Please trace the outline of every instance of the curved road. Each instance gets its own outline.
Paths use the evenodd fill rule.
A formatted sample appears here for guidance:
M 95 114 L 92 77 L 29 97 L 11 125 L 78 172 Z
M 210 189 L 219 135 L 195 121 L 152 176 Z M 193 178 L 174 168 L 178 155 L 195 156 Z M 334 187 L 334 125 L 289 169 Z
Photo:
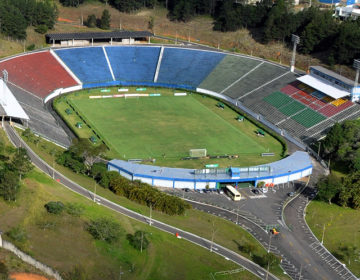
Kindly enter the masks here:
M 183 238 L 195 244 L 207 249 L 213 248 L 213 252 L 226 258 L 243 267 L 257 276 L 262 279 L 276 280 L 279 279 L 270 273 L 266 278 L 267 271 L 253 262 L 226 248 L 201 237 L 153 219 L 151 221 L 151 225 L 161 230 L 174 235 L 177 233 Z M 34 165 L 36 166 L 45 173 L 60 182 L 66 187 L 75 192 L 91 200 L 94 200 L 94 194 L 86 189 L 77 184 L 52 168 L 34 153 L 28 145 L 20 138 L 12 127 L 7 123 L 5 123 L 4 127 L 7 134 L 12 143 L 17 147 L 24 147 L 27 151 Z M 105 206 L 119 213 L 141 222 L 149 224 L 150 222 L 148 217 L 125 208 L 106 199 L 96 195 L 96 200 L 98 204 Z

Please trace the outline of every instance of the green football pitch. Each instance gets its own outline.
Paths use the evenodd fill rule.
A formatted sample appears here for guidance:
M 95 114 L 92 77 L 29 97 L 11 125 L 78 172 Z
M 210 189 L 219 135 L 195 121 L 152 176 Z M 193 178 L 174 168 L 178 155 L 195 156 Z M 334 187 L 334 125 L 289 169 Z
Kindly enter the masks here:
M 217 101 L 211 98 L 205 98 L 197 94 L 178 97 L 168 94 L 164 94 L 160 97 L 118 98 L 89 99 L 88 94 L 70 95 L 66 98 L 76 109 L 80 115 L 85 116 L 87 120 L 111 148 L 113 155 L 121 159 L 137 158 L 141 159 L 154 158 L 161 161 L 174 161 L 189 156 L 189 149 L 207 149 L 208 155 L 240 155 L 247 165 L 251 165 L 252 160 L 248 161 L 245 159 L 257 158 L 254 164 L 263 161 L 273 161 L 280 158 L 282 146 L 279 142 L 268 134 L 264 138 L 256 136 L 257 127 L 248 121 L 238 122 L 236 118 L 238 114 L 226 106 L 224 111 L 216 106 Z M 277 155 L 268 159 L 259 157 L 262 152 L 273 152 Z

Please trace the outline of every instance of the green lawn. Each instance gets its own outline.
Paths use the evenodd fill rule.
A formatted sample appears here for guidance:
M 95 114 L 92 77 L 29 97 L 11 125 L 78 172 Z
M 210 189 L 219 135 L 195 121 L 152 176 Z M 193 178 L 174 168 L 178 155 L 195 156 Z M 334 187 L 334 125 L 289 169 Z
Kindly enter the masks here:
M 223 110 L 216 107 L 217 101 L 211 98 L 204 98 L 196 93 L 183 97 L 175 97 L 167 90 L 154 89 L 147 92 L 161 92 L 162 96 L 156 97 L 89 99 L 88 95 L 99 95 L 99 90 L 85 91 L 69 95 L 66 98 L 69 103 L 74 106 L 76 110 L 106 142 L 111 149 L 109 156 L 122 159 L 137 158 L 156 158 L 157 164 L 188 167 L 201 166 L 206 163 L 218 163 L 222 166 L 226 167 L 232 164 L 243 165 L 252 165 L 270 162 L 281 158 L 282 146 L 276 139 L 267 134 L 264 138 L 256 136 L 257 127 L 248 121 L 238 122 L 236 118 L 238 114 L 228 107 Z M 81 119 L 76 113 L 69 115 L 63 112 L 70 106 L 61 98 L 54 103 L 57 109 L 70 126 L 80 137 L 88 138 L 95 133 L 86 127 L 79 129 L 75 128 L 75 124 Z M 189 155 L 189 149 L 206 148 L 209 155 L 238 155 L 239 158 L 231 161 L 227 159 L 210 159 L 199 161 L 180 161 L 181 158 Z M 276 157 L 264 158 L 260 157 L 262 152 L 274 152 Z
M 182 229 L 186 230 L 208 239 L 211 239 L 212 220 L 216 223 L 218 230 L 215 236 L 214 241 L 248 258 L 252 258 L 249 254 L 239 250 L 239 245 L 250 244 L 256 248 L 252 253 L 258 255 L 264 255 L 267 251 L 248 233 L 234 224 L 221 218 L 216 217 L 212 215 L 195 210 L 188 210 L 185 216 L 169 216 L 153 210 L 153 217 L 161 221 Z M 103 188 L 97 185 L 97 194 L 129 209 L 145 215 L 149 215 L 149 208 L 143 205 L 138 204 L 127 199 L 116 195 L 109 190 Z M 53 162 L 53 156 L 49 153 L 54 150 L 61 152 L 61 148 L 51 143 L 41 139 L 38 145 L 28 142 L 28 144 L 41 158 L 50 164 Z M 72 180 L 92 191 L 94 190 L 94 181 L 88 177 L 80 174 L 76 174 L 64 167 L 56 164 L 55 168 Z M 281 267 L 276 267 L 270 270 L 281 279 L 288 279 L 283 273 Z M 18 130 L 19 134 L 22 131 Z
M 312 201 L 306 210 L 306 220 L 316 237 L 321 241 L 325 225 L 324 244 L 328 250 L 334 254 L 341 262 L 345 263 L 352 272 L 359 277 L 360 273 L 360 228 L 359 224 L 360 216 L 360 211 L 348 208 L 340 207 L 334 204 L 330 205 L 324 202 L 316 201 Z

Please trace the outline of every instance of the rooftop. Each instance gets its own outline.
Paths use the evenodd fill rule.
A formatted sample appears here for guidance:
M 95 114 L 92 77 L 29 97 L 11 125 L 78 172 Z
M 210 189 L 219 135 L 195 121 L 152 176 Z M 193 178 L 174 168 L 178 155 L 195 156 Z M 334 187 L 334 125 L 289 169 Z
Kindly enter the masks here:
M 336 73 L 321 66 L 312 66 L 310 67 L 321 72 L 338 80 L 341 81 L 346 84 L 350 86 L 352 86 L 354 85 L 354 81 L 347 78 Z
M 120 31 L 100 32 L 92 32 L 70 33 L 52 33 L 46 34 L 46 39 L 50 41 L 55 40 L 79 40 L 102 39 L 110 39 L 137 38 L 141 38 L 153 36 L 154 35 L 150 32 L 146 31 L 129 31 L 124 30 Z
M 195 170 L 193 169 L 171 168 L 140 164 L 119 160 L 111 160 L 109 163 L 110 165 L 121 169 L 134 176 L 162 179 L 175 179 L 194 181 L 192 180 L 202 181 L 217 180 L 221 181 L 232 180 L 231 175 L 228 173 L 212 174 L 205 171 L 209 169 L 205 169 L 204 173 L 198 174 L 200 173 L 195 174 Z M 259 166 L 269 166 L 268 171 L 258 171 L 240 172 L 240 176 L 236 179 L 239 180 L 253 178 L 259 179 L 271 176 L 278 176 L 282 175 L 286 176 L 293 173 L 313 167 L 309 156 L 306 152 L 297 151 L 291 155 L 279 161 L 264 165 Z

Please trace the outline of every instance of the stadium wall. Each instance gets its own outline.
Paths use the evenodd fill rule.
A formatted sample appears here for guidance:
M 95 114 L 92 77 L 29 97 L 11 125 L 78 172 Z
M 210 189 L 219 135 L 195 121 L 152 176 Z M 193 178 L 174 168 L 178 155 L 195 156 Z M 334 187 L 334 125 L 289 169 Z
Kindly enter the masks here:
M 124 169 L 109 162 L 108 167 L 108 171 L 115 171 L 119 172 L 121 176 L 133 181 L 138 180 L 153 186 L 173 188 L 182 189 L 180 188 L 200 189 L 204 189 L 208 186 L 210 188 L 216 188 L 219 183 L 231 183 L 236 185 L 243 182 L 255 182 L 255 186 L 261 181 L 267 184 L 273 183 L 274 185 L 288 183 L 302 178 L 308 176 L 312 173 L 312 167 L 311 165 L 305 168 L 289 173 L 280 174 L 272 176 L 260 177 L 253 177 L 238 179 L 194 179 L 162 177 L 147 175 L 149 174 L 141 174 L 133 173 L 132 171 Z
M 267 171 L 249 171 L 259 168 L 263 168 L 264 165 L 249 168 L 248 171 L 240 171 L 240 173 L 235 175 L 228 172 L 216 174 L 207 169 L 200 170 L 176 168 L 171 168 L 140 164 L 119 160 L 113 160 L 108 163 L 108 171 L 115 171 L 120 173 L 120 175 L 130 180 L 139 180 L 150 185 L 162 187 L 175 188 L 203 189 L 207 187 L 212 188 L 216 188 L 219 183 L 230 183 L 236 185 L 243 182 L 252 182 L 256 185 L 261 181 L 267 184 L 282 184 L 297 180 L 301 178 L 309 176 L 312 172 L 312 166 L 311 161 L 307 153 L 298 151 L 286 158 L 266 165 L 270 169 Z

